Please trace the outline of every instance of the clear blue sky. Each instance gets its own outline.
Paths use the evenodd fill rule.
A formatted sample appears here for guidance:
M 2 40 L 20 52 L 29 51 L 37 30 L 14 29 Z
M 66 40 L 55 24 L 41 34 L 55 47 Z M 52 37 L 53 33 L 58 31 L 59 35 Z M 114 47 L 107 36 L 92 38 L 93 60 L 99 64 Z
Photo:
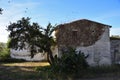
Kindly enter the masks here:
M 87 19 L 99 22 L 110 25 L 112 26 L 111 31 L 111 35 L 120 35 L 120 0 L 0 0 L 0 7 L 4 9 L 3 14 L 4 15 L 0 15 L 0 42 L 5 42 L 7 41 L 8 33 L 5 29 L 9 22 L 15 22 L 15 21 L 20 19 L 23 17 L 29 17 L 31 18 L 31 22 L 37 22 L 42 26 L 46 26 L 50 21 L 53 25 L 55 24 L 59 24 L 67 22 L 70 22 L 76 20 L 83 19 Z

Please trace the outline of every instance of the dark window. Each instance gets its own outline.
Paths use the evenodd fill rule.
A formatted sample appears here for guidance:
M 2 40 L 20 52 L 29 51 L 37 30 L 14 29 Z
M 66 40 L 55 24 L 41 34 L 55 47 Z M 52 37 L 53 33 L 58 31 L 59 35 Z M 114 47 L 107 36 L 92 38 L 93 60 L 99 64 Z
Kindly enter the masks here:
M 94 33 L 96 31 L 93 30 L 92 32 Z
M 73 30 L 72 32 L 72 36 L 75 41 L 77 38 L 77 33 L 78 31 L 77 30 Z
M 73 36 L 77 36 L 77 31 L 72 31 Z

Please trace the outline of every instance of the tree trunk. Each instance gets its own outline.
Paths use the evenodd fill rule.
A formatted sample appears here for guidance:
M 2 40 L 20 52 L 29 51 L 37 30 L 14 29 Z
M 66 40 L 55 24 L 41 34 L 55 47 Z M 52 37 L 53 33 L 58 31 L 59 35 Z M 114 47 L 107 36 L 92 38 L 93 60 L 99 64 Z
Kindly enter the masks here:
M 54 57 L 53 57 L 51 49 L 49 49 L 51 48 L 47 49 L 48 54 L 47 55 L 48 63 L 49 61 L 50 65 L 54 64 Z
M 34 52 L 32 50 L 31 52 L 31 58 L 35 57 L 34 56 Z
M 52 64 L 49 58 L 49 54 L 47 52 L 47 60 L 51 66 L 51 64 Z
M 34 56 L 34 52 L 35 54 L 34 50 L 34 46 L 32 44 L 31 49 L 31 58 L 35 57 Z

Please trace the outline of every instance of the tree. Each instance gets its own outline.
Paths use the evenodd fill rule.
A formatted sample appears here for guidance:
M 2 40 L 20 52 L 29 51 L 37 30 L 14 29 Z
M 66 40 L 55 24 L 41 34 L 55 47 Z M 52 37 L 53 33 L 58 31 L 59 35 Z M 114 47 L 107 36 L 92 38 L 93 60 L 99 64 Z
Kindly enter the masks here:
M 10 25 L 9 25 L 7 30 L 10 32 L 9 36 L 11 40 L 9 46 L 10 48 L 17 49 L 24 49 L 29 48 L 31 53 L 31 58 L 33 57 L 36 52 L 43 52 L 47 53 L 47 59 L 50 64 L 54 63 L 54 59 L 52 54 L 51 47 L 54 43 L 55 45 L 55 42 L 52 36 L 51 36 L 53 32 L 55 27 L 53 26 L 49 23 L 47 27 L 46 28 L 42 28 L 42 27 L 37 24 L 39 23 L 34 23 L 30 24 L 30 18 L 26 17 L 28 18 L 23 18 L 20 20 L 19 20 L 15 23 L 10 23 Z
M 36 47 L 37 45 L 40 49 L 41 50 L 45 52 L 46 54 L 47 52 L 47 59 L 50 64 L 53 64 L 54 63 L 54 59 L 52 53 L 51 47 L 55 45 L 56 44 L 53 38 L 52 34 L 55 28 L 55 26 L 52 26 L 51 23 L 49 23 L 46 28 L 40 28 L 40 32 L 42 32 L 42 34 L 41 34 L 39 39 L 37 41 Z

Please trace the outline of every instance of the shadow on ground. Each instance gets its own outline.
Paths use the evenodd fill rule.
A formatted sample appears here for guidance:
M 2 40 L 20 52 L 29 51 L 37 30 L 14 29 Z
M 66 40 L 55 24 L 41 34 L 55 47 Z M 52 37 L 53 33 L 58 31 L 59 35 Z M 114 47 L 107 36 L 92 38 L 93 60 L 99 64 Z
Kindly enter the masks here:
M 36 71 L 35 72 L 35 67 L 29 66 L 31 67 L 27 66 L 28 67 L 24 66 L 6 66 L 1 63 L 0 64 L 0 80 L 40 80 L 41 76 L 40 78 L 40 73 Z
M 36 71 L 35 70 L 36 65 L 37 66 L 41 66 L 44 64 L 42 63 L 33 63 L 29 62 L 31 63 L 0 63 L 0 80 L 44 80 L 40 78 L 42 77 L 40 72 Z M 120 80 L 120 73 L 117 73 L 117 70 L 116 73 L 110 73 L 110 74 L 106 76 L 101 76 L 100 78 L 99 74 L 97 77 L 86 78 L 78 79 L 72 79 L 75 80 Z M 45 63 L 44 65 L 49 65 Z M 105 75 L 104 73 L 103 75 Z

